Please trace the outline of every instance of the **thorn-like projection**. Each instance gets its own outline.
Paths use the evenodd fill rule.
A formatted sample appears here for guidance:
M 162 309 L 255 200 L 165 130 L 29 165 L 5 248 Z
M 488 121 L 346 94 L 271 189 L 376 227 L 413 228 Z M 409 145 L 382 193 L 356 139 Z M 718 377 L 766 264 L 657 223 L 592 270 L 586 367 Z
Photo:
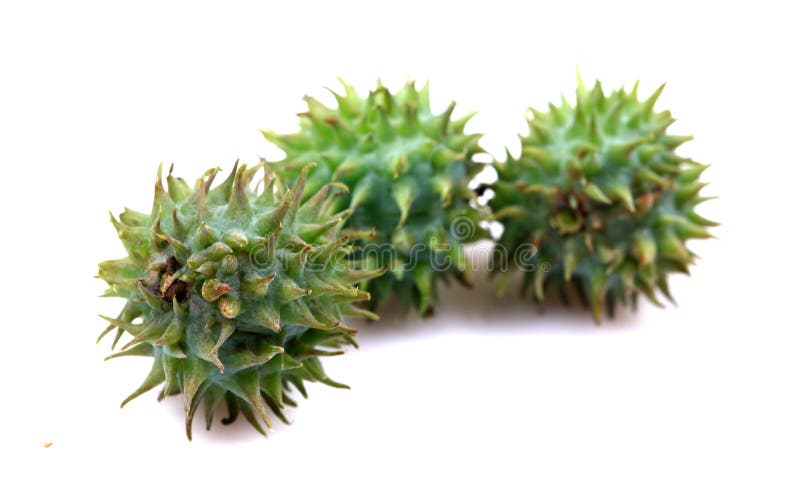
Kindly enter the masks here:
M 138 356 L 153 357 L 153 345 L 146 343 L 139 343 L 138 345 L 131 347 L 126 350 L 116 353 L 112 354 L 108 356 L 103 360 L 107 361 L 116 358 L 126 356 Z
M 173 175 L 173 171 L 174 165 L 171 164 L 167 178 L 167 185 L 170 198 L 175 202 L 180 202 L 189 197 L 192 193 L 192 189 L 184 179 L 175 177 Z
M 315 194 L 304 203 L 298 211 L 298 215 L 304 218 L 315 218 L 322 213 L 326 213 L 330 210 L 330 206 L 336 199 L 336 197 L 349 193 L 349 188 L 344 184 L 335 182 L 331 182 L 326 184 Z
M 400 211 L 400 217 L 396 227 L 401 227 L 405 225 L 408 215 L 410 209 L 414 199 L 414 189 L 411 180 L 403 180 L 396 183 L 392 190 L 392 196 Z
M 158 339 L 156 339 L 151 345 L 157 347 L 170 345 L 178 343 L 183 339 L 184 335 L 185 323 L 182 318 L 178 317 L 176 312 L 175 318 L 170 323 Z
M 409 163 L 408 156 L 405 154 L 394 156 L 394 158 L 390 161 L 390 167 L 393 179 L 398 179 L 405 171 Z
M 635 257 L 637 260 L 639 267 L 644 267 L 654 262 L 657 254 L 657 248 L 656 243 L 652 236 L 645 233 L 639 233 L 633 237 L 633 245 L 632 249 Z
M 361 282 L 367 280 L 373 279 L 382 275 L 390 268 L 388 263 L 379 268 L 370 270 L 371 269 L 352 270 L 346 273 L 348 277 L 351 282 Z
M 165 305 L 161 297 L 149 290 L 145 288 L 142 281 L 137 281 L 136 284 L 139 290 L 142 300 L 155 311 L 162 310 Z
M 255 296 L 265 296 L 269 288 L 269 284 L 275 279 L 277 274 L 271 274 L 262 276 L 257 273 L 248 273 L 243 276 L 242 283 L 242 288 L 247 292 Z
M 155 185 L 153 202 L 151 214 L 158 215 L 161 209 L 165 209 L 171 208 L 173 202 L 163 185 L 162 172 L 163 165 L 159 163 Z
M 224 256 L 232 254 L 233 250 L 229 246 L 222 242 L 216 242 L 204 250 L 193 254 L 187 259 L 187 264 L 190 268 L 195 269 L 199 268 L 199 266 L 208 261 L 217 262 L 221 260 Z
M 203 364 L 206 364 L 198 359 L 189 358 L 185 362 L 183 369 L 182 380 L 182 384 L 184 403 L 184 410 L 186 418 L 186 434 L 188 439 L 191 440 L 192 419 L 198 403 L 197 397 L 201 386 L 206 379 L 209 367 Z
M 287 303 L 302 297 L 310 295 L 313 291 L 300 287 L 294 280 L 288 279 L 283 279 L 278 282 L 276 291 L 277 295 L 282 302 Z
M 280 319 L 280 313 L 276 306 L 269 303 L 260 303 L 254 312 L 255 321 L 257 325 L 262 326 L 276 333 L 281 330 Z
M 293 224 L 295 216 L 301 205 L 304 191 L 309 173 L 317 164 L 314 162 L 310 162 L 303 167 L 295 184 L 289 192 L 290 205 L 288 214 L 289 222 Z
M 665 231 L 659 236 L 657 249 L 658 255 L 664 258 L 673 260 L 682 263 L 687 263 L 691 262 L 692 258 L 691 254 L 682 241 L 674 232 Z
M 242 165 L 235 174 L 232 189 L 228 200 L 228 204 L 226 208 L 226 216 L 232 220 L 249 219 L 252 213 L 248 197 L 248 186 L 253 173 L 249 173 L 246 165 Z
M 684 136 L 668 135 L 663 138 L 664 145 L 670 149 L 675 149 L 679 146 L 689 141 L 693 140 L 693 136 Z
M 639 112 L 643 115 L 647 116 L 652 112 L 656 102 L 659 97 L 663 91 L 665 83 L 660 85 L 650 97 L 643 102 L 640 108 Z
M 217 233 L 212 229 L 208 227 L 205 221 L 201 221 L 196 231 L 196 239 L 199 245 L 204 249 L 210 246 L 219 240 Z
M 150 390 L 164 382 L 165 378 L 161 354 L 158 352 L 154 352 L 154 361 L 151 370 L 141 385 L 119 405 L 122 409 L 126 404 L 140 395 Z
M 208 199 L 209 203 L 222 204 L 229 202 L 234 186 L 239 167 L 239 161 L 237 160 L 234 164 L 233 168 L 226 179 L 216 187 L 208 192 Z
M 304 241 L 313 241 L 324 235 L 347 219 L 352 212 L 349 210 L 345 210 L 328 221 L 320 223 L 308 224 L 298 226 L 298 236 Z
M 613 201 L 596 185 L 593 183 L 589 183 L 585 185 L 584 189 L 587 195 L 594 200 L 602 203 L 609 204 Z
M 204 281 L 201 290 L 202 297 L 207 301 L 215 301 L 232 289 L 230 285 L 223 283 L 217 279 L 209 279 Z
M 255 410 L 268 429 L 271 430 L 272 426 L 263 400 L 261 396 L 260 383 L 260 379 L 258 373 L 252 370 L 248 370 L 237 373 L 232 380 L 233 386 L 231 390 L 249 406 Z
M 246 250 L 248 242 L 247 236 L 240 231 L 232 230 L 233 231 L 226 232 L 222 239 L 224 243 L 230 247 L 234 252 L 241 252 Z
M 606 187 L 607 192 L 623 205 L 625 209 L 631 213 L 635 211 L 633 196 L 629 185 L 622 183 L 613 183 Z

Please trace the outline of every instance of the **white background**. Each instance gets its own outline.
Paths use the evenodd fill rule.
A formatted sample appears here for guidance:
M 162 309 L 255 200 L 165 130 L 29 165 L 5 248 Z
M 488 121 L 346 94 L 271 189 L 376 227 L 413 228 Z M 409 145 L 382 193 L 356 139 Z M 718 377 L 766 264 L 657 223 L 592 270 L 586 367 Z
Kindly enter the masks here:
M 629 2 L 493 2 L 327 2 L 225 3 L 4 2 L 0 8 L 0 162 L 2 166 L 2 319 L 1 476 L 23 484 L 196 485 L 433 485 L 800 485 L 798 265 L 796 241 L 800 113 L 796 14 L 779 3 Z M 206 167 L 279 155 L 260 136 L 259 129 L 293 130 L 304 92 L 324 98 L 340 75 L 366 91 L 378 77 L 394 89 L 407 79 L 431 79 L 433 104 L 440 109 L 456 98 L 460 112 L 481 109 L 469 128 L 486 134 L 482 145 L 499 157 L 507 144 L 515 152 L 526 105 L 541 106 L 574 89 L 576 65 L 588 82 L 599 77 L 608 89 L 640 78 L 645 92 L 668 82 L 659 104 L 679 118 L 673 131 L 697 136 L 682 153 L 714 166 L 706 172 L 707 193 L 722 196 L 702 208 L 705 216 L 722 222 L 717 239 L 692 246 L 703 257 L 690 278 L 671 279 L 679 307 L 644 307 L 596 327 L 586 313 L 555 308 L 543 312 L 512 294 L 502 300 L 481 274 L 477 290 L 448 290 L 436 318 L 394 317 L 360 329 L 361 349 L 324 363 L 332 376 L 353 386 L 351 392 L 311 386 L 311 398 L 290 413 L 294 423 L 262 439 L 243 422 L 206 432 L 198 420 L 194 442 L 185 441 L 180 399 L 157 403 L 153 391 L 120 410 L 118 404 L 150 370 L 146 359 L 130 358 L 103 363 L 110 342 L 93 343 L 104 324 L 96 313 L 114 314 L 122 303 L 96 298 L 105 286 L 94 277 L 97 262 L 124 255 L 106 211 L 148 207 L 157 162 L 175 163 L 178 174 L 193 180 Z

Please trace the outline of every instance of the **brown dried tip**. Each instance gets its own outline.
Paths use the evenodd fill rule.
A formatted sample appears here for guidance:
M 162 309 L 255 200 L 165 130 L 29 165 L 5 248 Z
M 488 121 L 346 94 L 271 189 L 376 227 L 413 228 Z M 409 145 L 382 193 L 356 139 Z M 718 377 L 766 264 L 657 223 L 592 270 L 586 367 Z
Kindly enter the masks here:
M 191 287 L 185 281 L 175 280 L 170 285 L 164 293 L 163 300 L 169 304 L 171 304 L 174 298 L 180 304 L 187 302 L 191 296 Z
M 180 263 L 178 261 L 174 256 L 169 256 L 166 261 L 166 266 L 165 273 L 168 275 L 172 275 L 176 273 L 181 267 Z

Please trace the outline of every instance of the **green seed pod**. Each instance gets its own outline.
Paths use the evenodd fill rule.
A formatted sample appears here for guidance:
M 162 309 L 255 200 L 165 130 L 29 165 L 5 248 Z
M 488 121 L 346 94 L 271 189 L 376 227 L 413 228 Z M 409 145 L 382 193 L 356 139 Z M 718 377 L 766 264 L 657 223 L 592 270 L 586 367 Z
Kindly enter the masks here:
M 142 384 L 122 404 L 163 383 L 160 397 L 181 393 L 184 397 L 187 436 L 191 437 L 192 418 L 201 403 L 205 408 L 206 426 L 210 428 L 214 414 L 224 401 L 230 416 L 222 422 L 231 423 L 240 412 L 259 432 L 264 432 L 258 417 L 269 427 L 268 409 L 282 420 L 284 404 L 294 404 L 288 397 L 292 386 L 305 396 L 304 381 L 319 381 L 337 387 L 346 387 L 326 377 L 318 358 L 353 342 L 353 330 L 344 325 L 345 316 L 364 316 L 352 303 L 370 296 L 358 290 L 350 273 L 363 264 L 330 251 L 343 243 L 335 226 L 326 226 L 324 231 L 299 234 L 301 230 L 333 218 L 333 195 L 322 195 L 323 208 L 310 209 L 301 203 L 309 167 L 301 171 L 292 190 L 285 190 L 273 184 L 271 171 L 263 163 L 254 168 L 238 167 L 218 186 L 211 188 L 217 170 L 208 171 L 192 189 L 170 173 L 165 191 L 159 169 L 152 215 L 148 216 L 127 210 L 113 221 L 129 256 L 99 264 L 99 275 L 110 287 L 106 294 L 127 300 L 117 318 L 105 318 L 110 324 L 101 336 L 115 330 L 114 346 L 127 333 L 134 337 L 113 356 L 138 355 L 153 357 L 152 369 Z M 266 185 L 260 193 L 249 188 L 258 169 L 264 169 Z M 337 291 L 313 295 L 310 291 L 293 295 L 284 290 L 321 287 Z
M 464 127 L 473 114 L 457 119 L 450 118 L 455 105 L 451 103 L 442 114 L 431 112 L 428 84 L 418 90 L 411 82 L 394 94 L 381 84 L 364 99 L 351 86 L 343 82 L 344 93 L 334 93 L 338 106 L 332 108 L 311 97 L 305 97 L 309 109 L 301 115 L 299 133 L 281 135 L 265 130 L 265 137 L 287 153 L 285 159 L 276 163 L 280 176 L 294 182 L 304 164 L 311 161 L 319 163 L 309 176 L 304 198 L 311 203 L 320 191 L 339 191 L 343 183 L 352 191 L 332 204 L 337 211 L 348 210 L 345 228 L 362 250 L 360 255 L 372 258 L 381 266 L 392 266 L 393 272 L 371 278 L 364 286 L 372 295 L 369 307 L 374 308 L 392 293 L 408 308 L 412 303 L 421 315 L 430 312 L 436 300 L 436 283 L 453 277 L 460 282 L 470 282 L 470 270 L 463 261 L 447 266 L 434 266 L 434 260 L 458 251 L 458 246 L 486 235 L 477 223 L 483 218 L 468 183 L 483 167 L 472 160 L 475 155 L 483 152 L 478 144 L 481 134 L 465 134 Z M 426 245 L 433 239 L 443 244 L 444 250 L 434 250 Z
M 560 106 L 550 104 L 548 111 L 529 110 L 529 133 L 521 138 L 522 148 L 519 158 L 508 155 L 506 161 L 494 163 L 499 179 L 489 187 L 495 193 L 489 204 L 496 218 L 504 227 L 492 265 L 495 271 L 513 269 L 515 257 L 524 246 L 535 245 L 535 253 L 524 268 L 523 294 L 532 286 L 535 299 L 541 301 L 551 291 L 566 301 L 574 294 L 592 309 L 595 320 L 599 321 L 603 306 L 612 314 L 616 304 L 633 304 L 640 293 L 658 305 L 657 290 L 671 300 L 667 280 L 669 272 L 687 272 L 695 257 L 685 246 L 686 239 L 711 237 L 706 228 L 716 224 L 697 215 L 694 207 L 708 198 L 697 195 L 703 184 L 697 181 L 706 166 L 675 154 L 675 148 L 692 137 L 667 135 L 667 128 L 675 121 L 668 111 L 655 111 L 654 106 L 663 86 L 643 102 L 638 99 L 636 87 L 628 93 L 623 88 L 606 95 L 598 82 L 589 90 L 579 81 L 575 106 L 562 99 Z

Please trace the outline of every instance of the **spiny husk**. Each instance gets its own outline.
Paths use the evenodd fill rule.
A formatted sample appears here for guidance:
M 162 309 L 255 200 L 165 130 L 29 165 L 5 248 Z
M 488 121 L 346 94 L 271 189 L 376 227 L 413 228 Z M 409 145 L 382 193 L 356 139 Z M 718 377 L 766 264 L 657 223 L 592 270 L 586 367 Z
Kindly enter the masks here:
M 366 280 L 366 288 L 373 295 L 369 305 L 373 309 L 392 293 L 407 307 L 412 303 L 421 315 L 430 312 L 437 299 L 437 282 L 451 278 L 469 284 L 470 275 L 461 244 L 485 235 L 477 224 L 484 216 L 475 204 L 475 195 L 467 185 L 482 166 L 473 162 L 473 156 L 484 151 L 478 145 L 480 134 L 465 134 L 464 127 L 473 114 L 452 120 L 453 102 L 440 114 L 431 112 L 428 83 L 418 90 L 411 81 L 394 94 L 381 84 L 364 99 L 351 86 L 343 82 L 344 93 L 333 92 L 338 106 L 332 108 L 311 97 L 305 97 L 309 109 L 300 115 L 300 132 L 283 135 L 264 130 L 265 137 L 287 153 L 285 159 L 276 163 L 280 175 L 293 182 L 305 162 L 314 161 L 319 165 L 311 172 L 305 195 L 306 199 L 331 181 L 343 183 L 351 189 L 350 194 L 334 204 L 337 210 L 348 210 L 352 213 L 344 226 L 362 249 L 361 255 L 368 256 L 382 266 L 391 265 L 391 272 Z
M 101 336 L 115 331 L 114 347 L 126 333 L 133 337 L 112 357 L 137 355 L 153 357 L 152 369 L 144 381 L 122 404 L 161 384 L 159 399 L 174 394 L 183 394 L 186 418 L 186 435 L 191 439 L 192 417 L 202 403 L 208 429 L 217 410 L 226 403 L 229 416 L 222 423 L 231 423 L 240 412 L 262 434 L 262 422 L 270 427 L 269 409 L 282 420 L 284 406 L 295 404 L 288 394 L 292 386 L 305 396 L 304 381 L 319 381 L 335 387 L 345 387 L 326 376 L 318 357 L 342 353 L 342 347 L 354 343 L 354 330 L 345 326 L 345 316 L 364 314 L 351 303 L 370 298 L 354 284 L 364 270 L 361 263 L 348 257 L 347 241 L 336 234 L 343 218 L 333 210 L 334 193 L 323 190 L 318 197 L 301 203 L 310 164 L 303 168 L 293 188 L 286 190 L 276 182 L 270 168 L 263 163 L 251 168 L 237 164 L 224 182 L 211 188 L 218 169 L 208 170 L 193 187 L 169 173 L 164 187 L 159 167 L 151 213 L 141 213 L 127 209 L 112 221 L 129 255 L 99 264 L 99 276 L 110 285 L 105 295 L 124 298 L 126 303 L 117 317 L 103 317 L 110 323 Z M 262 169 L 264 179 L 253 190 L 251 182 Z
M 575 106 L 562 97 L 560 105 L 550 104 L 547 111 L 529 110 L 529 133 L 521 138 L 522 148 L 519 158 L 507 155 L 506 161 L 494 163 L 499 179 L 490 186 L 494 193 L 489 205 L 504 228 L 492 266 L 494 271 L 501 272 L 519 267 L 525 272 L 523 294 L 532 288 L 535 299 L 542 301 L 549 292 L 568 300 L 575 295 L 592 310 L 595 320 L 599 322 L 604 306 L 611 314 L 617 304 L 634 304 L 639 293 L 660 306 L 658 292 L 671 300 L 667 279 L 670 272 L 687 273 L 696 256 L 685 246 L 688 239 L 712 237 L 707 228 L 716 224 L 696 214 L 695 207 L 709 198 L 698 195 L 704 185 L 699 179 L 706 166 L 675 153 L 675 149 L 692 137 L 669 135 L 666 130 L 675 120 L 668 111 L 655 111 L 654 106 L 663 86 L 642 102 L 638 99 L 636 86 L 630 91 L 620 89 L 606 95 L 598 81 L 590 90 L 579 80 Z

